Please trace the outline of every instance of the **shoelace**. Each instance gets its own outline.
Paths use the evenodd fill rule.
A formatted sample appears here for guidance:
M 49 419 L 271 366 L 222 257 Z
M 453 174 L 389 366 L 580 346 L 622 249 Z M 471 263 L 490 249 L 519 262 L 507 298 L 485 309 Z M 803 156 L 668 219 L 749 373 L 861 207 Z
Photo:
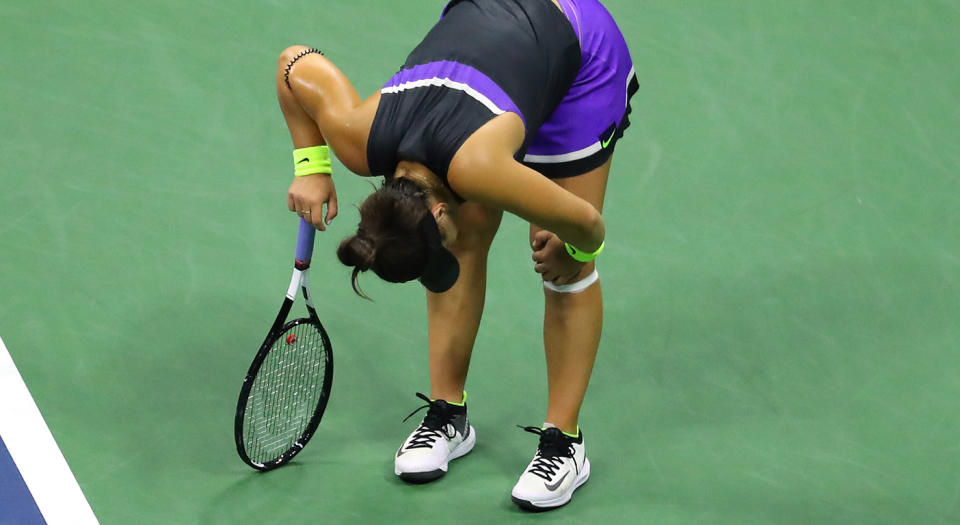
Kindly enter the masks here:
M 562 464 L 562 458 L 566 457 L 573 458 L 574 452 L 572 441 L 558 429 L 554 428 L 542 429 L 538 427 L 517 425 L 526 431 L 540 436 L 537 453 L 531 466 L 527 471 L 549 482 L 550 482 Z
M 405 448 L 409 449 L 418 448 L 431 448 L 438 437 L 442 435 L 451 440 L 455 436 L 456 431 L 451 422 L 453 415 L 449 410 L 447 403 L 441 400 L 434 401 L 418 391 L 415 395 L 428 403 L 418 408 L 407 416 L 403 421 L 407 421 L 411 417 L 425 408 L 429 408 L 423 421 L 416 431 L 408 444 Z M 447 434 L 447 427 L 451 428 L 451 432 Z

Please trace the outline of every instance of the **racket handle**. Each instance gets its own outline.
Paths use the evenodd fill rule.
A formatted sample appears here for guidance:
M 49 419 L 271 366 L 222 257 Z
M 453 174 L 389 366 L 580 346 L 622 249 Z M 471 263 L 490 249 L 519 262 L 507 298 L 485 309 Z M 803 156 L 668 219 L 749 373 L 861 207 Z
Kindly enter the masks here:
M 303 264 L 308 266 L 312 257 L 314 241 L 316 231 L 312 224 L 300 217 L 299 227 L 295 257 L 298 264 Z

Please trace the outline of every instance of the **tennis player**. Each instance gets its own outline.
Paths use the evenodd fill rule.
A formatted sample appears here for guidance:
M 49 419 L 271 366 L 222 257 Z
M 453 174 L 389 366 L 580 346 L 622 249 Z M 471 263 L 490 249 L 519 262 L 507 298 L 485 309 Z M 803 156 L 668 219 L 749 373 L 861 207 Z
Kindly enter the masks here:
M 427 290 L 431 395 L 425 397 L 427 414 L 395 454 L 395 473 L 407 482 L 429 482 L 447 473 L 449 462 L 471 451 L 477 436 L 467 417 L 465 385 L 468 367 L 484 304 L 487 254 L 505 210 L 529 221 L 534 270 L 541 275 L 545 291 L 544 337 L 549 398 L 544 425 L 525 429 L 539 435 L 538 450 L 512 490 L 512 500 L 527 511 L 563 506 L 591 474 L 578 417 L 598 349 L 602 322 L 602 295 L 594 260 L 604 248 L 605 224 L 601 215 L 613 150 L 628 123 L 629 99 L 638 87 L 629 52 L 615 21 L 598 0 L 453 0 L 444 8 L 441 19 L 410 54 L 402 68 L 377 92 L 363 101 L 344 74 L 318 50 L 302 46 L 289 47 L 279 57 L 276 84 L 280 105 L 293 139 L 295 176 L 288 192 L 288 207 L 322 230 L 337 214 L 337 195 L 330 174 L 329 147 L 347 168 L 358 174 L 384 176 L 384 184 L 361 204 L 358 233 L 343 240 L 338 249 L 339 260 L 352 267 L 355 292 L 359 273 L 370 269 L 389 283 L 418 279 Z

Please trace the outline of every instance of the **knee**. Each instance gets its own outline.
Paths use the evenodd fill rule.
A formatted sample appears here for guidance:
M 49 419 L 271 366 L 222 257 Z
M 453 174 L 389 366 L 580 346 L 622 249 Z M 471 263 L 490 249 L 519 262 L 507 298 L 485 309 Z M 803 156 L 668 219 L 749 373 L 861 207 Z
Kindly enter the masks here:
M 576 277 L 570 283 L 563 285 L 555 285 L 547 281 L 543 282 L 545 292 L 549 290 L 556 293 L 565 294 L 577 294 L 589 288 L 600 279 L 593 262 L 584 265 Z
M 573 280 L 572 282 L 579 282 L 587 279 L 591 277 L 596 270 L 595 263 L 591 261 L 587 263 L 583 266 L 578 274 Z
M 478 206 L 471 209 L 469 215 L 462 218 L 465 225 L 479 238 L 487 242 L 491 242 L 497 231 L 502 217 L 502 211 Z
M 502 215 L 501 211 L 475 205 L 465 206 L 461 208 L 457 226 L 459 231 L 455 246 L 451 247 L 451 251 L 457 251 L 461 253 L 474 252 L 487 252 L 498 230 Z

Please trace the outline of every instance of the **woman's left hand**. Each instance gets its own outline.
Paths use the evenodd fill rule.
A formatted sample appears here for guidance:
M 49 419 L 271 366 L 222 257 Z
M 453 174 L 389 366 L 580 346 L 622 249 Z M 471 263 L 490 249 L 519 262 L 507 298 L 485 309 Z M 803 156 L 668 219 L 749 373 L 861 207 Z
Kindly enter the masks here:
M 532 258 L 535 262 L 534 270 L 541 275 L 544 281 L 548 281 L 556 285 L 568 284 L 575 279 L 585 264 L 574 259 L 568 254 L 564 246 L 564 242 L 551 232 L 546 230 L 540 230 L 534 236 L 532 247 L 533 251 Z

